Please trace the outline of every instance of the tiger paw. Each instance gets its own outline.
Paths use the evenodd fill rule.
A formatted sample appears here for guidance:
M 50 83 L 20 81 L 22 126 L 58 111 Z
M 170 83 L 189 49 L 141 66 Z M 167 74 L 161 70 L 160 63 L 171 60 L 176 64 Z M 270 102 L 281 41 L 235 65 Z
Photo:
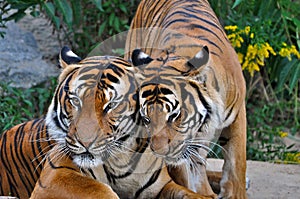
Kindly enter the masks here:
M 229 180 L 225 182 L 221 182 L 221 190 L 218 196 L 218 199 L 247 199 L 246 188 L 246 183 L 242 183 L 237 181 L 231 181 Z

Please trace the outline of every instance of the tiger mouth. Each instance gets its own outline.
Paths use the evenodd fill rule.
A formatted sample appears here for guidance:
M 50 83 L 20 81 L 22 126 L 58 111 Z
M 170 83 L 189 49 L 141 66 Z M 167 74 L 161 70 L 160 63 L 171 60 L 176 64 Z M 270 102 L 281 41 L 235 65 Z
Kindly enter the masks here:
M 99 155 L 95 155 L 87 151 L 88 152 L 85 152 L 78 154 L 73 153 L 72 155 L 73 161 L 79 168 L 91 168 L 96 167 L 100 165 L 104 164 L 104 163 L 108 158 L 108 154 L 104 152 Z

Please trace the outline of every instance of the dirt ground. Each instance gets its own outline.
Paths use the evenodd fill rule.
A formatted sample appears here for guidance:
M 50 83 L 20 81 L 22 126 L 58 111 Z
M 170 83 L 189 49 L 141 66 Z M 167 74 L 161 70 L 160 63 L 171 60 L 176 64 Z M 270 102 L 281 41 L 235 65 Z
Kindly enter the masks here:
M 247 175 L 250 180 L 250 187 L 247 192 L 249 199 L 296 199 L 300 198 L 300 165 L 282 164 L 278 164 L 263 162 L 251 161 L 247 161 Z M 209 166 L 210 170 L 221 170 L 222 160 L 209 160 Z

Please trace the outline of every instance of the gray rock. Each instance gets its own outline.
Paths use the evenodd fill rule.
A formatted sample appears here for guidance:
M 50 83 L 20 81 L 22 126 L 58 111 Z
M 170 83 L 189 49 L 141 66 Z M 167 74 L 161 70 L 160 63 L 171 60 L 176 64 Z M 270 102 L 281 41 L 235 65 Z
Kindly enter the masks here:
M 18 25 L 10 21 L 7 25 L 7 29 L 3 29 L 6 33 L 4 39 L 0 37 L 0 81 L 8 83 L 12 86 L 15 87 L 29 88 L 44 81 L 49 79 L 50 77 L 57 76 L 59 69 L 53 64 L 49 63 L 42 59 L 43 56 L 39 50 L 38 45 L 32 33 L 20 29 Z

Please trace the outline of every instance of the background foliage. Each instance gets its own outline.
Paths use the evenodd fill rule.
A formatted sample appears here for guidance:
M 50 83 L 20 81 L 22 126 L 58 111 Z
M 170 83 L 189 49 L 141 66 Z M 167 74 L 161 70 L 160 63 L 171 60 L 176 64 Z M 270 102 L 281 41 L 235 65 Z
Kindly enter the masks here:
M 248 139 L 247 154 L 248 159 L 294 163 L 300 163 L 300 152 L 291 145 L 287 145 L 284 141 L 287 137 L 296 142 L 300 142 L 296 137 L 300 132 L 299 102 L 300 78 L 300 56 L 299 52 L 300 42 L 299 34 L 300 26 L 300 2 L 293 0 L 274 0 L 270 1 L 260 0 L 212 0 L 210 2 L 226 31 L 229 39 L 237 51 L 243 69 L 247 84 Z M 71 0 L 7 0 L 0 3 L 0 27 L 5 27 L 6 22 L 12 20 L 18 20 L 29 12 L 32 16 L 39 17 L 43 14 L 52 22 L 54 30 L 61 34 L 65 44 L 68 40 L 68 44 L 80 55 L 85 55 L 93 49 L 96 44 L 115 34 L 128 29 L 139 0 L 85 0 L 81 1 Z M 0 129 L 6 129 L 20 122 L 40 116 L 45 113 L 55 86 L 55 79 L 45 84 L 24 91 L 3 85 L 0 91 Z M 6 36 L 1 31 L 0 36 Z

